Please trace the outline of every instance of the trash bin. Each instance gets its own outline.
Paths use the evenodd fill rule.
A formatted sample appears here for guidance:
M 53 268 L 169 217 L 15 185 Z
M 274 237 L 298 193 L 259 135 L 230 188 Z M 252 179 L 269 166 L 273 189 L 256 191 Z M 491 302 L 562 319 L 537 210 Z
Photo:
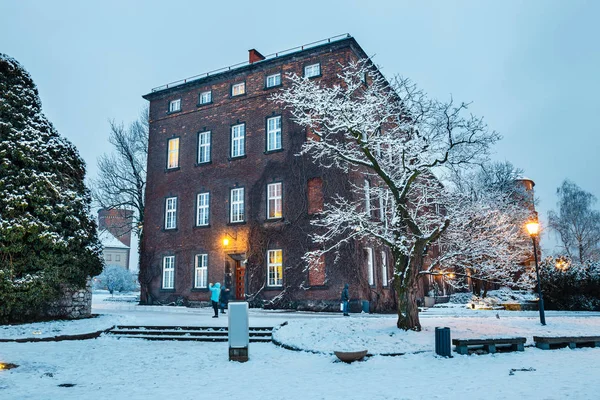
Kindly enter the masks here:
M 450 328 L 446 327 L 440 328 L 442 327 L 435 327 L 435 350 L 436 354 L 445 357 L 452 357 L 451 342 L 451 337 Z
M 363 300 L 362 303 L 362 312 L 367 313 L 369 313 L 370 312 L 369 301 Z

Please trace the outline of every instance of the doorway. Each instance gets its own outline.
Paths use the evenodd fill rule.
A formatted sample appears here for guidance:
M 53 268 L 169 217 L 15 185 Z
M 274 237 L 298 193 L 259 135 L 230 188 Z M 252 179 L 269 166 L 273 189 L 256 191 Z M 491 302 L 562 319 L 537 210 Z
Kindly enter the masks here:
M 245 261 L 245 254 L 231 254 L 229 255 L 233 260 L 233 281 L 235 300 L 246 300 L 245 295 L 246 268 Z M 226 270 L 229 263 L 227 261 Z

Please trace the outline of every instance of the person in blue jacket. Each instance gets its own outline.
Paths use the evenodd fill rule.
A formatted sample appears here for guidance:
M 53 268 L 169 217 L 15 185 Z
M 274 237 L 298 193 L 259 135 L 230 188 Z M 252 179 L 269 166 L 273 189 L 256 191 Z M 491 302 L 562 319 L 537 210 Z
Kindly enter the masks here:
M 209 284 L 209 289 L 211 292 L 211 298 L 212 306 L 214 311 L 214 315 L 213 318 L 218 318 L 218 304 L 220 296 L 221 289 L 220 288 L 220 283 L 218 282 L 214 284 L 214 287 L 212 283 Z

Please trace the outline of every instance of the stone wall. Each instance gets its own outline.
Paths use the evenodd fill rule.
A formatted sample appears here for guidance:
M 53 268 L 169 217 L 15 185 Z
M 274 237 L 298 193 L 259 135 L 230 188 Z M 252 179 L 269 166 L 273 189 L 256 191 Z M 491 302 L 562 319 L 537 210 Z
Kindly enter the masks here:
M 46 316 L 56 318 L 64 318 L 73 319 L 86 318 L 91 316 L 92 300 L 92 293 L 91 280 L 88 280 L 85 288 L 79 289 L 63 286 L 63 294 L 58 300 L 50 304 L 48 309 L 46 311 Z

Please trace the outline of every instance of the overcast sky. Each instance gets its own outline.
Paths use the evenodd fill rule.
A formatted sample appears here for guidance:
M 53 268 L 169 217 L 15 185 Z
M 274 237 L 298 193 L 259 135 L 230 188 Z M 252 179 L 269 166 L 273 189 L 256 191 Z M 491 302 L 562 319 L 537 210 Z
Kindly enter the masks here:
M 350 33 L 388 76 L 399 74 L 410 78 L 432 96 L 473 102 L 471 110 L 504 136 L 495 149 L 494 159 L 510 161 L 535 182 L 542 221 L 556 202 L 555 190 L 566 177 L 600 198 L 600 181 L 598 177 L 600 95 L 600 1 L 585 0 L 471 1 L 269 1 L 59 1 L 0 0 L 0 51 L 17 59 L 31 74 L 40 91 L 44 112 L 62 134 L 74 143 L 87 163 L 89 177 L 95 177 L 97 156 L 111 150 L 108 141 L 108 119 L 129 122 L 137 117 L 146 102 L 141 97 L 155 86 L 247 60 L 247 50 L 253 48 L 267 54 L 343 33 Z M 545 240 L 547 249 L 552 241 Z

